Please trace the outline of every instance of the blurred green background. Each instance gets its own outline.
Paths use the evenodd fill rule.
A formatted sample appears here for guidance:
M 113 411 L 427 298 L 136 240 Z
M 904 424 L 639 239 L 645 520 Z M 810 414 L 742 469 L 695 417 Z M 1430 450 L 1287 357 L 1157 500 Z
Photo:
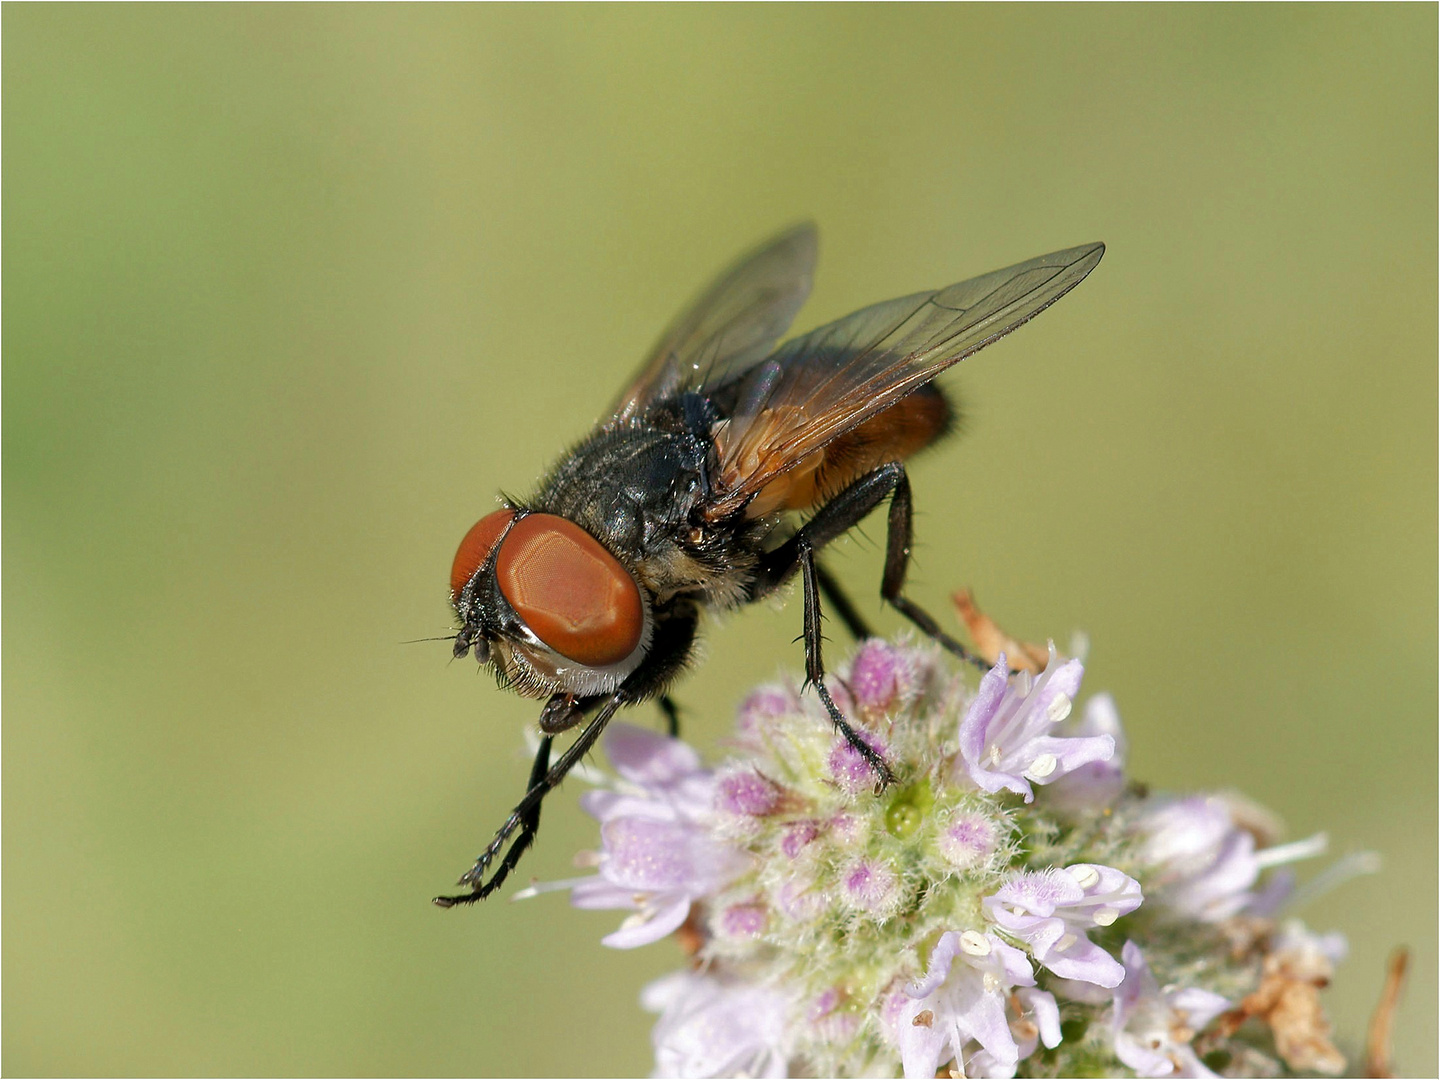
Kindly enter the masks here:
M 1354 948 L 1328 997 L 1342 1040 L 1358 1046 L 1392 945 L 1416 950 L 1397 1043 L 1402 1073 L 1436 1070 L 1436 11 L 1435 7 L 9 7 L 4 8 L 4 1069 L 7 1073 L 634 1074 L 651 1068 L 641 984 L 679 962 L 670 942 L 624 954 L 597 944 L 619 914 L 572 912 L 560 896 L 445 914 L 427 903 L 454 880 L 521 792 L 532 704 L 502 693 L 440 643 L 400 644 L 448 629 L 445 587 L 454 544 L 503 487 L 520 491 L 589 425 L 678 305 L 734 255 L 790 221 L 813 216 L 822 228 L 821 274 L 800 330 L 868 303 L 1097 238 L 1110 246 L 1096 274 L 1056 309 L 947 377 L 969 406 L 966 435 L 916 466 L 921 549 L 912 595 L 936 609 L 962 583 L 1017 634 L 1092 638 L 1088 688 L 1113 690 L 1132 737 L 1131 771 L 1161 788 L 1237 787 L 1279 811 L 1296 837 L 1327 829 L 1335 852 L 1379 850 L 1385 872 L 1330 893 L 1302 913 L 1318 929 L 1342 928 Z M 714 627 L 706 661 L 679 689 L 695 742 L 714 749 L 745 686 L 801 664 L 797 603 Z M 571 784 L 548 804 L 546 831 L 521 876 L 561 877 L 595 835 Z M 877 616 L 880 526 L 873 523 L 837 564 Z

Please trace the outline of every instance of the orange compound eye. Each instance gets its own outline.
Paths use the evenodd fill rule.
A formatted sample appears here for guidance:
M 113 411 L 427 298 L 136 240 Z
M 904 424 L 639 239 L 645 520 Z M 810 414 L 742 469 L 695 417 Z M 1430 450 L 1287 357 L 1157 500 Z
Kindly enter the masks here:
M 631 654 L 640 642 L 644 627 L 644 612 L 639 590 L 629 572 L 588 533 L 567 519 L 550 514 L 531 514 L 518 521 L 507 537 L 498 557 L 496 568 L 499 588 L 514 610 L 546 645 L 573 661 L 593 668 L 619 663 Z
M 491 513 L 472 526 L 463 539 L 456 553 L 452 566 L 450 585 L 452 599 L 457 599 L 465 586 L 487 558 L 497 539 L 514 516 L 514 511 L 502 510 Z

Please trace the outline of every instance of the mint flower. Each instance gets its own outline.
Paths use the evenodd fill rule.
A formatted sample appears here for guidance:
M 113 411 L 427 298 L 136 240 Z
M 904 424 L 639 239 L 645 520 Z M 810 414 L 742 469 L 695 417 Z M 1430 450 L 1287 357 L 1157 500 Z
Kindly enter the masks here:
M 786 1001 L 779 995 L 745 982 L 727 981 L 708 975 L 685 971 L 668 975 L 648 985 L 642 993 L 642 1006 L 661 1015 L 652 1035 L 656 1056 L 656 1075 L 664 1077 L 731 1076 L 786 1077 L 787 1050 Z
M 1200 1061 L 1191 1046 L 1194 1037 L 1231 1005 L 1224 997 L 1197 987 L 1159 987 L 1138 946 L 1132 941 L 1127 941 L 1122 950 L 1125 976 L 1114 996 L 1113 1022 L 1115 1055 L 1140 1077 L 1213 1077 L 1217 1075 Z
M 594 876 L 534 886 L 518 896 L 569 889 L 573 905 L 629 912 L 603 944 L 631 949 L 673 934 L 683 953 L 679 970 L 645 988 L 641 1003 L 659 1016 L 653 1032 L 657 1076 L 1155 1076 L 1266 1075 L 1341 1068 L 1319 1000 L 1343 951 L 1343 940 L 1273 921 L 1299 901 L 1287 864 L 1323 850 L 1324 837 L 1278 845 L 1279 823 L 1235 795 L 1149 795 L 1125 775 L 1126 743 L 1115 703 L 1102 693 L 1081 702 L 1082 665 L 1054 651 L 1040 676 L 1010 673 L 1003 660 L 978 679 L 931 645 L 902 640 L 865 642 L 828 677 L 833 696 L 866 742 L 886 757 L 897 780 L 877 794 L 873 775 L 815 698 L 789 680 L 751 692 L 741 704 L 726 758 L 710 770 L 687 744 L 615 722 L 603 741 L 613 769 L 581 803 L 600 824 L 600 848 L 583 856 Z
M 1007 1017 L 1007 998 L 1014 987 L 1034 987 L 1035 979 L 1025 953 L 994 936 L 966 930 L 962 934 L 951 930 L 942 936 L 931 955 L 926 978 L 904 992 L 913 1000 L 902 1008 L 895 1028 L 906 1079 L 934 1077 L 942 1061 L 967 1061 L 967 1044 L 976 1042 L 1007 1075 L 1012 1075 L 1021 1055 Z M 1058 1012 L 1051 997 L 1048 1004 L 1055 1017 L 1055 1040 L 1058 1044 Z
M 1298 843 L 1257 850 L 1258 823 L 1243 828 L 1233 815 L 1234 797 L 1210 796 L 1158 801 L 1141 816 L 1138 825 L 1144 838 L 1139 855 L 1154 867 L 1159 901 L 1183 915 L 1209 922 L 1220 922 L 1246 910 L 1265 914 L 1277 907 L 1283 896 L 1251 891 L 1264 869 L 1322 853 L 1327 843 L 1323 834 Z M 1288 892 L 1288 880 L 1281 892 Z
M 518 893 L 516 899 L 555 889 L 570 888 L 574 907 L 588 909 L 630 908 L 635 912 L 601 942 L 614 948 L 632 948 L 661 940 L 685 922 L 695 901 L 711 894 L 745 868 L 745 856 L 713 837 L 706 823 L 716 797 L 714 775 L 700 767 L 699 755 L 686 744 L 616 721 L 606 731 L 605 748 L 619 779 L 612 790 L 591 791 L 582 797 L 582 807 L 601 823 L 602 852 L 589 858 L 598 868 L 598 875 L 531 887 Z
M 1065 736 L 1054 734 L 1055 726 L 1069 715 L 1084 672 L 1079 660 L 1071 660 L 1057 667 L 1057 654 L 1052 644 L 1048 666 L 1032 687 L 1029 673 L 1022 673 L 1011 680 L 1003 653 L 994 668 L 985 675 L 960 727 L 960 747 L 966 772 L 975 784 L 988 793 L 1008 789 L 1033 802 L 1032 784 L 1050 784 L 1087 764 L 1109 760 L 1115 752 L 1115 740 L 1111 735 Z
M 1126 974 L 1120 963 L 1086 937 L 1089 929 L 1109 926 L 1142 904 L 1140 884 L 1117 869 L 1093 864 L 1076 864 L 1065 868 L 1017 874 L 983 903 L 986 913 L 1004 930 L 1027 943 L 1037 961 L 1062 978 L 1086 982 L 1108 988 L 1118 986 Z

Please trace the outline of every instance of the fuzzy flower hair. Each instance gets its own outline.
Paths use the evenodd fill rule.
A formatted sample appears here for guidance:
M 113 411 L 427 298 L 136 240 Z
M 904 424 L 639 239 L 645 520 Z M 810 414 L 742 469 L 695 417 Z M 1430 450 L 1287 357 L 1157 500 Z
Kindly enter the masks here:
M 583 801 L 601 827 L 594 875 L 525 891 L 570 888 L 574 905 L 628 912 L 604 944 L 631 949 L 675 933 L 689 962 L 644 990 L 642 1004 L 659 1015 L 654 1034 L 657 1075 L 668 1076 L 1240 1076 L 1344 1068 L 1317 1003 L 1300 1013 L 1260 1006 L 1299 980 L 1312 1000 L 1344 944 L 1275 920 L 1289 883 L 1270 869 L 1318 851 L 1324 839 L 1280 846 L 1261 811 L 1233 797 L 1168 798 L 1128 786 L 1124 773 L 1125 741 L 1114 702 L 1100 694 L 1079 705 L 1083 666 L 1054 652 L 1038 677 L 1009 671 L 1003 658 L 975 684 L 930 645 L 869 640 L 830 679 L 835 698 L 898 778 L 880 793 L 865 760 L 836 733 L 820 703 L 789 684 L 759 688 L 741 705 L 730 758 L 712 771 L 683 743 L 615 722 L 604 741 L 616 777 Z

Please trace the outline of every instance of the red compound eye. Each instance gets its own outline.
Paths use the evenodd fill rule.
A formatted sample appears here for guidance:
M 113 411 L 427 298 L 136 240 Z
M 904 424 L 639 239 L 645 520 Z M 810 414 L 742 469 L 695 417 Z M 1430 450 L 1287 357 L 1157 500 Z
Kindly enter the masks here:
M 499 536 L 515 515 L 512 510 L 501 510 L 488 515 L 472 526 L 463 539 L 456 553 L 452 566 L 450 586 L 452 600 L 457 599 L 466 584 L 485 561 Z
M 505 539 L 495 566 L 501 592 L 530 629 L 550 648 L 576 662 L 593 668 L 614 664 L 628 657 L 640 642 L 645 622 L 639 589 L 628 571 L 589 534 L 568 519 L 548 514 L 530 514 L 518 521 Z

